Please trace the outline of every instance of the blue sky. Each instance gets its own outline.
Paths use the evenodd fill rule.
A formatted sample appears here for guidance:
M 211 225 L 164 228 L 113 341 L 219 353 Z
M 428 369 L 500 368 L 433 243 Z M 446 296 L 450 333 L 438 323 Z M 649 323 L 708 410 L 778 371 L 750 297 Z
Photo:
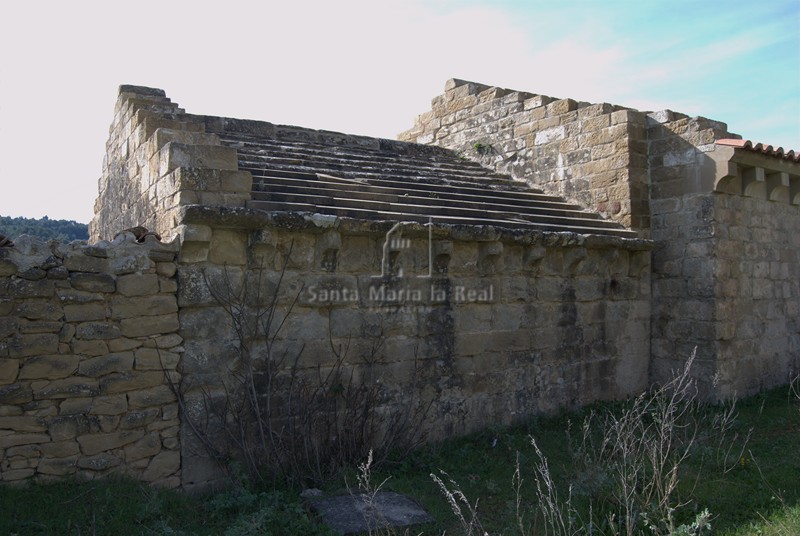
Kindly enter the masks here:
M 447 0 L 230 1 L 225 3 L 140 0 L 136 4 L 79 0 L 5 3 L 0 10 L 0 202 L 0 215 L 63 218 L 87 222 L 90 218 L 118 84 L 131 83 L 159 87 L 191 113 L 242 117 L 391 138 L 412 125 L 414 116 L 430 109 L 430 99 L 442 92 L 445 80 L 453 77 L 558 97 L 618 104 L 645 110 L 670 109 L 726 122 L 730 130 L 754 140 L 800 151 L 800 0 L 702 0 L 507 1 Z

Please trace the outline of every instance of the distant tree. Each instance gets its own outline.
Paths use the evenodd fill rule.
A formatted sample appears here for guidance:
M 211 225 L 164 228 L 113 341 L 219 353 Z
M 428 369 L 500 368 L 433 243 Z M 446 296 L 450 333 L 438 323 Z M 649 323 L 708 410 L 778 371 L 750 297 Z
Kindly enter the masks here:
M 15 240 L 20 236 L 25 234 L 35 236 L 47 240 L 53 239 L 66 242 L 74 240 L 88 240 L 88 225 L 70 220 L 54 220 L 45 216 L 40 219 L 0 216 L 0 233 L 10 239 Z

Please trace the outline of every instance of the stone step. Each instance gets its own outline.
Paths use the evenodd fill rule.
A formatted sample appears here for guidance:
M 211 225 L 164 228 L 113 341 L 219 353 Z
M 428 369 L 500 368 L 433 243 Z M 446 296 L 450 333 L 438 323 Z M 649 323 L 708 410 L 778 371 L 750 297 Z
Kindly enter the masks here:
M 345 160 L 350 160 L 356 162 L 363 160 L 382 162 L 399 162 L 398 155 L 402 157 L 402 162 L 457 170 L 474 171 L 479 175 L 508 180 L 508 176 L 500 174 L 482 167 L 479 163 L 458 157 L 455 153 L 441 149 L 438 154 L 430 154 L 430 151 L 419 151 L 419 155 L 412 150 L 399 155 L 395 152 L 371 150 L 367 148 L 347 145 L 342 146 L 318 144 L 307 142 L 265 139 L 252 136 L 238 136 L 232 137 L 230 133 L 219 134 L 224 143 L 235 145 L 242 153 L 257 154 L 261 151 L 267 154 L 305 155 L 314 158 L 326 155 L 333 155 Z M 388 140 L 382 140 L 393 144 L 401 143 Z M 420 148 L 412 144 L 404 144 L 414 148 Z M 431 147 L 422 146 L 425 150 Z
M 382 162 L 364 159 L 358 162 L 319 155 L 315 157 L 302 158 L 288 154 L 274 155 L 264 155 L 242 154 L 240 149 L 239 158 L 240 166 L 244 169 L 253 170 L 269 168 L 290 168 L 294 166 L 310 169 L 326 168 L 329 172 L 348 173 L 353 175 L 368 174 L 390 174 L 398 176 L 439 178 L 446 177 L 453 179 L 485 184 L 505 184 L 527 189 L 527 185 L 522 184 L 507 177 L 500 178 L 489 176 L 481 170 L 464 171 L 464 169 L 435 167 L 430 165 L 412 165 L 408 163 L 393 161 Z
M 270 171 L 253 172 L 254 191 L 262 191 L 267 188 L 271 182 L 292 179 L 307 181 L 320 181 L 348 185 L 352 187 L 378 193 L 413 192 L 429 196 L 433 194 L 440 195 L 468 196 L 481 199 L 489 197 L 498 199 L 515 200 L 521 203 L 545 203 L 569 210 L 582 211 L 578 205 L 570 204 L 557 197 L 533 192 L 527 189 L 514 190 L 460 181 L 436 181 L 415 179 L 411 180 L 394 180 L 390 178 L 361 178 L 353 179 L 320 173 L 315 173 L 311 170 L 268 170 Z
M 429 218 L 436 222 L 469 225 L 491 225 L 552 231 L 605 234 L 633 238 L 635 233 L 559 197 L 545 194 L 509 177 L 483 168 L 479 163 L 461 158 L 455 153 L 443 149 L 387 140 L 365 138 L 354 141 L 347 136 L 305 130 L 276 137 L 228 131 L 216 132 L 226 146 L 236 148 L 239 170 L 250 172 L 253 177 L 252 199 L 246 206 L 259 210 L 313 213 L 373 220 L 405 220 L 426 223 Z M 277 133 L 289 127 L 275 127 Z
M 410 200 L 398 203 L 369 199 L 355 199 L 350 196 L 328 196 L 317 193 L 278 194 L 264 202 L 287 205 L 300 205 L 314 207 L 314 212 L 323 212 L 329 208 L 346 209 L 350 208 L 378 212 L 449 216 L 479 221 L 484 219 L 501 220 L 518 220 L 557 225 L 580 225 L 606 229 L 614 229 L 618 227 L 612 222 L 588 218 L 582 218 L 572 215 L 565 216 L 545 214 L 541 211 L 529 212 L 499 210 L 497 206 L 489 205 L 483 208 L 473 208 L 457 205 L 437 204 L 433 202 L 421 203 Z
M 236 142 L 230 138 L 222 141 L 237 147 L 241 160 L 249 165 L 255 165 L 273 162 L 280 164 L 283 158 L 296 163 L 307 160 L 315 165 L 325 162 L 348 168 L 358 169 L 365 166 L 372 168 L 381 169 L 389 165 L 398 171 L 403 169 L 418 170 L 424 174 L 440 174 L 444 171 L 456 175 L 484 180 L 494 180 L 510 183 L 515 182 L 510 177 L 487 170 L 475 162 L 459 158 L 454 155 L 446 157 L 416 157 L 404 155 L 401 160 L 394 154 L 371 151 L 366 149 L 347 147 L 343 148 L 297 142 L 275 142 L 271 140 L 262 140 L 251 142 Z
M 535 210 L 545 214 L 564 216 L 570 215 L 591 219 L 600 219 L 595 213 L 585 212 L 572 205 L 563 202 L 522 199 L 518 197 L 506 197 L 495 195 L 490 191 L 477 195 L 455 191 L 444 191 L 440 193 L 412 188 L 398 188 L 360 184 L 355 182 L 350 183 L 329 181 L 320 178 L 316 180 L 275 177 L 263 178 L 259 185 L 259 190 L 253 192 L 253 199 L 260 200 L 278 199 L 284 194 L 315 194 L 330 196 L 341 196 L 345 195 L 358 199 L 375 200 L 394 203 L 413 202 L 420 204 L 433 204 L 447 202 L 467 208 L 482 209 L 491 206 L 496 207 L 500 210 L 529 212 Z
M 431 221 L 435 223 L 458 225 L 490 225 L 498 227 L 519 228 L 555 232 L 571 232 L 581 234 L 599 234 L 629 238 L 636 238 L 636 233 L 622 228 L 604 228 L 570 222 L 566 225 L 555 224 L 522 220 L 485 218 L 478 220 L 471 218 L 430 214 L 417 214 L 401 212 L 368 210 L 356 208 L 340 207 L 319 207 L 313 204 L 291 203 L 276 203 L 268 201 L 251 201 L 247 203 L 247 208 L 276 212 L 318 213 L 328 215 L 358 219 L 390 221 L 412 221 L 422 223 L 427 223 Z

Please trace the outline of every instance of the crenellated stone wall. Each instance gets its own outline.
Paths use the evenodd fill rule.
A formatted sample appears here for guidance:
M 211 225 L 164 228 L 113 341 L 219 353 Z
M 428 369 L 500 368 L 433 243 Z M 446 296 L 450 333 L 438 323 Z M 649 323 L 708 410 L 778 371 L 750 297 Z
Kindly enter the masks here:
M 398 135 L 401 140 L 446 147 L 497 171 L 508 174 L 548 193 L 558 195 L 634 229 L 643 237 L 648 236 L 650 224 L 647 149 L 646 113 L 606 103 L 593 104 L 567 99 L 560 99 L 452 79 L 446 83 L 444 94 L 433 99 L 431 110 L 417 117 L 413 128 Z
M 112 242 L 58 244 L 22 236 L 12 248 L 0 248 L 0 480 L 6 482 L 71 475 L 92 479 L 116 470 L 162 487 L 180 486 L 179 408 L 169 382 L 179 382 L 177 367 L 182 350 L 178 319 L 176 265 L 177 244 L 160 244 L 151 237 L 141 245 L 127 232 Z

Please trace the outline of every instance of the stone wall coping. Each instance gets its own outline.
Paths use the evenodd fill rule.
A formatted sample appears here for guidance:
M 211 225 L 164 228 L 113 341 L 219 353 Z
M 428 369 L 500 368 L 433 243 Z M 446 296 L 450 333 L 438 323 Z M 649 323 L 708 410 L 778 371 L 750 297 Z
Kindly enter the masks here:
M 319 214 L 292 212 L 276 212 L 237 207 L 188 205 L 181 207 L 180 220 L 186 224 L 207 225 L 216 228 L 249 229 L 253 230 L 269 227 L 273 227 L 322 233 L 331 228 L 354 235 L 386 234 L 397 222 L 389 220 L 368 220 Z M 436 240 L 447 239 L 460 241 L 485 242 L 501 241 L 527 245 L 539 244 L 548 246 L 577 247 L 586 247 L 594 249 L 614 248 L 635 251 L 647 251 L 653 248 L 652 240 L 637 238 L 625 238 L 603 235 L 506 228 L 489 225 L 465 225 L 434 223 L 432 234 Z M 403 233 L 420 235 L 428 233 L 428 228 L 425 224 L 409 221 Z
M 67 243 L 51 240 L 47 241 L 34 236 L 24 235 L 17 238 L 13 247 L 0 248 L 0 263 L 5 269 L 1 271 L 20 272 L 38 267 L 55 265 L 53 260 L 79 256 L 112 259 L 121 259 L 127 257 L 147 257 L 153 260 L 162 261 L 173 261 L 181 247 L 177 238 L 167 242 L 158 241 L 154 236 L 148 236 L 143 243 L 138 243 L 132 233 L 122 233 L 112 241 L 102 240 L 91 244 L 86 241 L 78 240 Z

